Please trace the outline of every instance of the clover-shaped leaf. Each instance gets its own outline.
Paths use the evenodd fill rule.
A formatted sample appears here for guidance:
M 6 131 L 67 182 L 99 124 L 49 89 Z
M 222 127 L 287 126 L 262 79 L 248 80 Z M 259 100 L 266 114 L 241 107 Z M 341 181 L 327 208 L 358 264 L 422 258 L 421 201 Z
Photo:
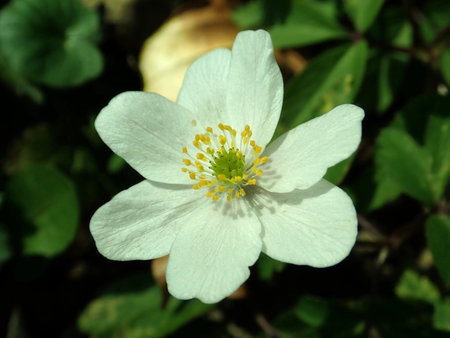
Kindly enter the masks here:
M 75 86 L 95 77 L 101 72 L 103 65 L 102 56 L 95 44 L 99 34 L 99 19 L 96 13 L 86 8 L 77 0 L 15 0 L 3 8 L 0 14 L 0 47 L 15 69 L 34 82 L 54 87 L 66 87 Z

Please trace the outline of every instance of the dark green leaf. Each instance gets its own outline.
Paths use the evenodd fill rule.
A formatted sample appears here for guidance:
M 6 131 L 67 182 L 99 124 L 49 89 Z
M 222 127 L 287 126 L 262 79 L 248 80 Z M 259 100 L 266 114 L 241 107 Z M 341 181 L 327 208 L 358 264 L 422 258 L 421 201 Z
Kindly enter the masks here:
M 431 173 L 431 156 L 426 149 L 421 148 L 408 134 L 401 130 L 390 128 L 386 128 L 380 134 L 377 140 L 375 154 L 375 158 L 378 175 L 388 175 L 392 180 L 402 191 L 423 202 L 429 204 L 436 202 L 436 198 L 431 187 L 432 178 Z
M 17 214 L 21 216 L 21 238 L 24 255 L 37 254 L 49 257 L 58 254 L 68 246 L 75 236 L 78 224 L 79 210 L 75 190 L 71 182 L 61 173 L 53 167 L 34 164 L 28 166 L 11 179 L 7 186 L 6 195 L 16 209 Z
M 411 270 L 406 270 L 403 274 L 398 283 L 395 289 L 395 291 L 398 297 L 404 299 L 418 300 L 427 302 L 431 304 L 437 303 L 440 299 L 440 294 L 437 288 L 427 277 L 418 275 L 417 273 Z
M 99 19 L 96 13 L 83 7 L 79 1 L 75 0 L 15 0 L 4 7 L 0 14 L 0 47 L 12 64 L 19 72 L 33 81 L 55 87 L 65 87 L 78 85 L 97 76 L 102 69 L 103 64 L 102 57 L 95 44 L 99 33 Z
M 264 280 L 267 280 L 271 279 L 274 273 L 282 271 L 286 263 L 278 261 L 262 253 L 259 258 L 257 264 L 259 277 Z
M 259 26 L 266 26 L 271 34 L 275 47 L 281 47 L 302 46 L 320 42 L 331 39 L 347 38 L 349 33 L 345 31 L 336 20 L 337 14 L 337 10 L 334 2 L 320 2 L 312 0 L 304 0 L 300 1 L 290 0 L 286 0 L 280 3 L 269 0 L 261 0 L 251 2 L 235 10 L 233 17 L 234 21 L 242 28 L 253 28 Z
M 9 236 L 5 226 L 4 225 L 0 223 L 0 266 L 1 266 L 3 262 L 4 262 L 10 258 L 12 254 L 9 242 Z
M 380 10 L 384 3 L 384 0 L 345 0 L 344 4 L 350 17 L 351 17 L 356 27 L 362 34 L 370 27 Z
M 450 282 L 450 219 L 443 215 L 433 215 L 429 217 L 426 226 L 426 233 L 428 246 L 433 256 L 434 261 L 440 272 L 442 277 L 445 281 Z
M 341 183 L 350 168 L 355 156 L 355 152 L 354 154 L 345 160 L 329 168 L 328 169 L 324 178 L 329 181 L 337 185 Z
M 23 74 L 19 73 L 19 71 L 12 65 L 10 60 L 6 57 L 0 48 L 0 81 L 4 83 L 12 89 L 18 96 L 25 95 L 32 99 L 35 103 L 41 103 L 43 100 L 43 95 L 41 91 L 30 83 Z
M 306 69 L 289 83 L 286 89 L 281 120 L 284 123 L 291 128 L 296 126 L 301 123 L 325 113 L 340 104 L 352 102 L 359 89 L 364 73 L 367 55 L 367 45 L 365 41 L 361 41 L 351 46 L 342 46 L 325 52 L 309 63 Z
M 447 48 L 442 54 L 440 60 L 440 67 L 444 78 L 447 84 L 447 86 L 450 86 L 450 48 Z
M 422 35 L 426 42 L 431 42 L 439 32 L 449 25 L 450 9 L 450 2 L 446 0 L 431 0 L 423 2 L 423 7 L 418 21 L 420 30 Z
M 151 286 L 151 282 L 148 277 L 138 277 L 121 282 L 119 286 L 91 302 L 79 317 L 78 324 L 81 330 L 96 336 L 115 337 L 162 337 L 176 330 L 191 320 L 206 312 L 211 306 L 196 300 L 188 301 L 181 301 L 171 297 L 166 305 L 162 307 L 163 296 L 160 289 L 156 286 Z
M 382 44 L 389 44 L 400 47 L 410 47 L 413 43 L 413 30 L 412 25 L 405 13 L 404 7 L 400 4 L 393 2 L 392 3 L 388 2 L 383 8 L 374 22 L 368 33 L 371 39 Z
M 299 302 L 296 307 L 295 312 L 298 317 L 307 324 L 311 326 L 318 327 L 323 325 L 326 321 L 329 314 L 329 305 L 326 301 L 316 298 L 305 296 Z
M 380 113 L 385 112 L 387 108 L 391 105 L 404 79 L 408 58 L 403 55 L 391 54 L 386 54 L 375 52 L 374 51 L 368 61 L 366 75 L 361 87 L 365 89 L 360 91 L 355 101 L 359 105 L 365 107 L 370 107 Z

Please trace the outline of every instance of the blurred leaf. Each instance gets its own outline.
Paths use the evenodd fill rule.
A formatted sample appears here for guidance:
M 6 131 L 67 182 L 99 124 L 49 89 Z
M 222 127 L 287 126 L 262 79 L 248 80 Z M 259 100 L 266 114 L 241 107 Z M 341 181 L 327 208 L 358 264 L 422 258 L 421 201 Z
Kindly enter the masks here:
M 428 246 L 433 256 L 434 261 L 439 270 L 442 277 L 445 281 L 450 282 L 450 220 L 447 216 L 441 215 L 433 215 L 428 218 L 426 226 L 426 234 Z
M 152 286 L 149 278 L 145 276 L 129 278 L 90 303 L 80 316 L 77 324 L 81 330 L 91 334 L 95 337 L 154 337 L 162 337 L 177 330 L 188 322 L 204 313 L 211 308 L 211 305 L 204 304 L 197 300 L 181 301 L 171 297 L 167 303 L 162 307 L 163 298 L 161 290 L 156 286 Z
M 380 10 L 384 3 L 384 0 L 345 0 L 344 3 L 347 11 L 349 15 L 352 19 L 355 25 L 359 32 L 363 33 L 370 27 Z
M 431 168 L 434 175 L 433 187 L 437 196 L 441 196 L 446 186 L 450 173 L 450 115 L 448 112 L 445 116 L 434 115 L 430 115 L 428 121 L 425 137 L 425 146 L 431 154 L 432 160 Z
M 413 30 L 412 25 L 405 14 L 404 8 L 401 4 L 393 2 L 387 2 L 381 11 L 368 32 L 369 37 L 373 40 L 381 43 L 382 44 L 391 44 L 400 47 L 410 47 L 413 43 Z
M 0 223 L 0 266 L 11 257 L 12 254 L 11 249 L 9 243 L 9 236 L 5 226 L 4 225 Z
M 251 1 L 242 5 L 238 7 L 232 12 L 231 16 L 233 21 L 242 29 L 246 29 L 255 28 L 264 24 L 265 10 L 264 12 L 263 0 L 257 0 L 255 1 Z
M 34 86 L 26 79 L 24 75 L 19 73 L 13 66 L 10 61 L 6 58 L 2 50 L 0 48 L 0 80 L 8 86 L 18 95 L 26 95 L 35 102 L 39 103 L 43 102 L 43 94 L 38 88 Z
M 310 62 L 302 73 L 291 81 L 286 88 L 282 114 L 281 118 L 284 123 L 291 128 L 296 126 L 301 123 L 325 113 L 340 104 L 352 102 L 359 89 L 364 73 L 367 55 L 367 43 L 362 40 L 351 46 L 341 46 L 330 50 L 320 55 L 315 59 Z
M 442 301 L 438 302 L 435 306 L 435 311 L 433 317 L 433 325 L 436 329 L 450 332 L 450 298 L 448 297 Z
M 82 6 L 78 0 L 13 0 L 0 11 L 0 47 L 15 69 L 28 78 L 35 82 L 55 87 L 66 87 L 78 85 L 99 75 L 103 66 L 102 56 L 95 44 L 99 34 L 99 19 L 96 13 Z
M 282 271 L 285 266 L 285 263 L 274 259 L 263 253 L 261 253 L 257 263 L 259 277 L 264 280 L 270 280 L 275 272 L 279 272 Z
M 447 48 L 442 54 L 440 60 L 440 67 L 444 78 L 447 84 L 447 86 L 450 86 L 450 48 Z
M 353 155 L 348 158 L 329 168 L 328 169 L 324 178 L 330 182 L 331 182 L 337 185 L 341 183 L 350 168 L 356 154 L 355 152 Z
M 386 203 L 395 199 L 401 194 L 401 190 L 392 180 L 388 175 L 384 175 L 378 171 L 376 171 L 374 165 L 371 165 L 361 174 L 355 183 L 351 186 L 352 198 L 356 204 L 357 210 L 364 212 L 372 211 L 381 207 Z
M 430 0 L 428 1 L 424 1 L 423 4 L 422 13 L 419 14 L 418 19 L 419 27 L 423 37 L 426 42 L 431 42 L 439 32 L 449 25 L 450 11 L 450 2 L 446 0 Z
M 376 143 L 375 158 L 378 175 L 387 175 L 407 194 L 427 204 L 432 204 L 437 201 L 431 187 L 432 180 L 431 173 L 431 155 L 417 144 L 412 137 L 403 131 L 392 128 L 385 128 L 380 134 Z
M 53 167 L 33 164 L 27 166 L 9 181 L 6 190 L 7 198 L 11 201 L 22 220 L 21 224 L 23 253 L 27 255 L 36 254 L 48 257 L 56 255 L 65 249 L 73 239 L 76 233 L 78 223 L 79 211 L 76 193 L 73 185 L 63 174 Z
M 366 75 L 361 86 L 364 89 L 359 92 L 355 102 L 357 104 L 364 107 L 370 107 L 380 113 L 384 113 L 391 104 L 398 93 L 398 90 L 404 79 L 408 58 L 403 55 L 393 54 L 386 54 L 377 52 L 373 52 L 368 61 L 367 66 Z
M 329 304 L 325 301 L 317 298 L 306 296 L 301 298 L 295 309 L 296 315 L 302 320 L 309 325 L 315 327 L 319 327 L 323 325 L 326 321 L 329 314 Z
M 417 273 L 411 270 L 406 270 L 401 277 L 395 289 L 396 294 L 399 298 L 404 299 L 418 300 L 427 302 L 433 305 L 440 300 L 440 294 L 437 288 L 427 277 L 418 275 Z
M 268 27 L 270 33 L 275 46 L 280 48 L 306 45 L 321 42 L 327 40 L 345 38 L 349 36 L 349 33 L 343 29 L 336 19 L 337 15 L 337 9 L 334 2 L 320 2 L 312 0 L 304 0 L 300 1 L 290 0 L 286 0 L 282 2 L 275 2 L 271 0 L 257 0 L 246 4 L 236 9 L 233 14 L 232 19 L 242 28 L 254 28 L 260 26 Z
M 119 172 L 127 166 L 127 164 L 125 160 L 119 156 L 113 153 L 110 157 L 107 163 L 107 169 L 108 173 L 113 174 L 115 174 Z

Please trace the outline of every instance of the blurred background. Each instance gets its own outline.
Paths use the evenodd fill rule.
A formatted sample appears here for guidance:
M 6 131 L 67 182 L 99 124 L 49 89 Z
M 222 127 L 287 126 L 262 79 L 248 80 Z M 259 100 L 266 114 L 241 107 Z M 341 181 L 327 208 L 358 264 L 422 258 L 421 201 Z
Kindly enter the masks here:
M 13 0 L 0 2 L 0 89 L 2 120 L 0 124 L 0 336 L 10 338 L 35 337 L 353 337 L 450 337 L 450 222 L 448 211 L 450 156 L 450 0 L 229 0 L 194 1 L 172 0 Z M 253 268 L 250 279 L 232 296 L 213 306 L 196 301 L 178 301 L 167 294 L 164 275 L 166 259 L 129 262 L 111 262 L 99 254 L 88 229 L 89 221 L 95 210 L 120 191 L 140 181 L 141 177 L 100 140 L 92 124 L 100 110 L 117 94 L 131 90 L 155 91 L 175 101 L 187 66 L 201 55 L 217 47 L 231 47 L 238 30 L 262 28 L 270 31 L 285 84 L 285 100 L 276 136 L 343 103 L 354 103 L 366 110 L 361 147 L 351 158 L 329 169 L 326 178 L 349 192 L 358 210 L 359 238 L 349 257 L 335 267 L 320 269 L 280 263 L 262 255 Z

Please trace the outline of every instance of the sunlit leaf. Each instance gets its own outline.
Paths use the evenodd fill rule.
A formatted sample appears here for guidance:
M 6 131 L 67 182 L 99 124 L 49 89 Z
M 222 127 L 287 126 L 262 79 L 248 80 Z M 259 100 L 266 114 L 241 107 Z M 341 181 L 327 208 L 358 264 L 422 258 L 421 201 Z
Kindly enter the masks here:
M 345 0 L 344 3 L 348 13 L 352 19 L 357 29 L 362 33 L 363 33 L 370 27 L 384 3 L 386 0 Z
M 433 256 L 434 261 L 440 272 L 444 280 L 450 282 L 450 219 L 443 215 L 433 215 L 429 217 L 426 226 L 426 233 L 428 246 Z
M 0 47 L 18 72 L 35 82 L 56 87 L 65 87 L 78 85 L 97 76 L 101 72 L 103 65 L 102 55 L 95 45 L 99 34 L 99 19 L 96 13 L 82 6 L 80 1 L 74 0 L 13 0 L 0 12 Z
M 68 246 L 75 236 L 78 224 L 79 210 L 76 193 L 73 185 L 63 174 L 53 167 L 33 164 L 26 167 L 9 181 L 5 194 L 16 210 L 17 215 L 20 219 L 20 228 L 23 253 L 27 255 L 36 254 L 49 257 L 58 254 Z
M 450 114 L 443 110 L 441 115 L 430 115 L 428 121 L 425 137 L 425 146 L 431 154 L 432 160 L 431 169 L 434 175 L 433 187 L 435 191 L 435 196 L 441 196 L 447 184 L 448 179 L 450 175 Z
M 450 298 L 448 297 L 446 298 L 440 302 L 435 305 L 435 311 L 433 317 L 433 325 L 436 329 L 450 332 Z
M 418 275 L 417 273 L 411 270 L 406 270 L 401 277 L 395 289 L 396 294 L 399 298 L 424 301 L 433 304 L 437 303 L 440 299 L 440 294 L 437 288 L 427 277 Z
M 175 331 L 188 322 L 206 312 L 212 306 L 204 304 L 197 300 L 187 301 L 181 301 L 171 297 L 163 308 L 163 297 L 160 289 L 152 284 L 151 280 L 145 276 L 135 276 L 121 282 L 101 296 L 90 303 L 79 318 L 78 323 L 81 330 L 96 336 L 117 337 L 162 337 Z
M 285 97 L 281 119 L 288 127 L 293 127 L 312 118 L 325 113 L 340 104 L 352 102 L 359 89 L 364 74 L 367 55 L 367 43 L 363 40 L 351 46 L 341 46 L 330 50 L 320 55 L 309 63 L 303 72 L 289 83 L 285 91 Z

